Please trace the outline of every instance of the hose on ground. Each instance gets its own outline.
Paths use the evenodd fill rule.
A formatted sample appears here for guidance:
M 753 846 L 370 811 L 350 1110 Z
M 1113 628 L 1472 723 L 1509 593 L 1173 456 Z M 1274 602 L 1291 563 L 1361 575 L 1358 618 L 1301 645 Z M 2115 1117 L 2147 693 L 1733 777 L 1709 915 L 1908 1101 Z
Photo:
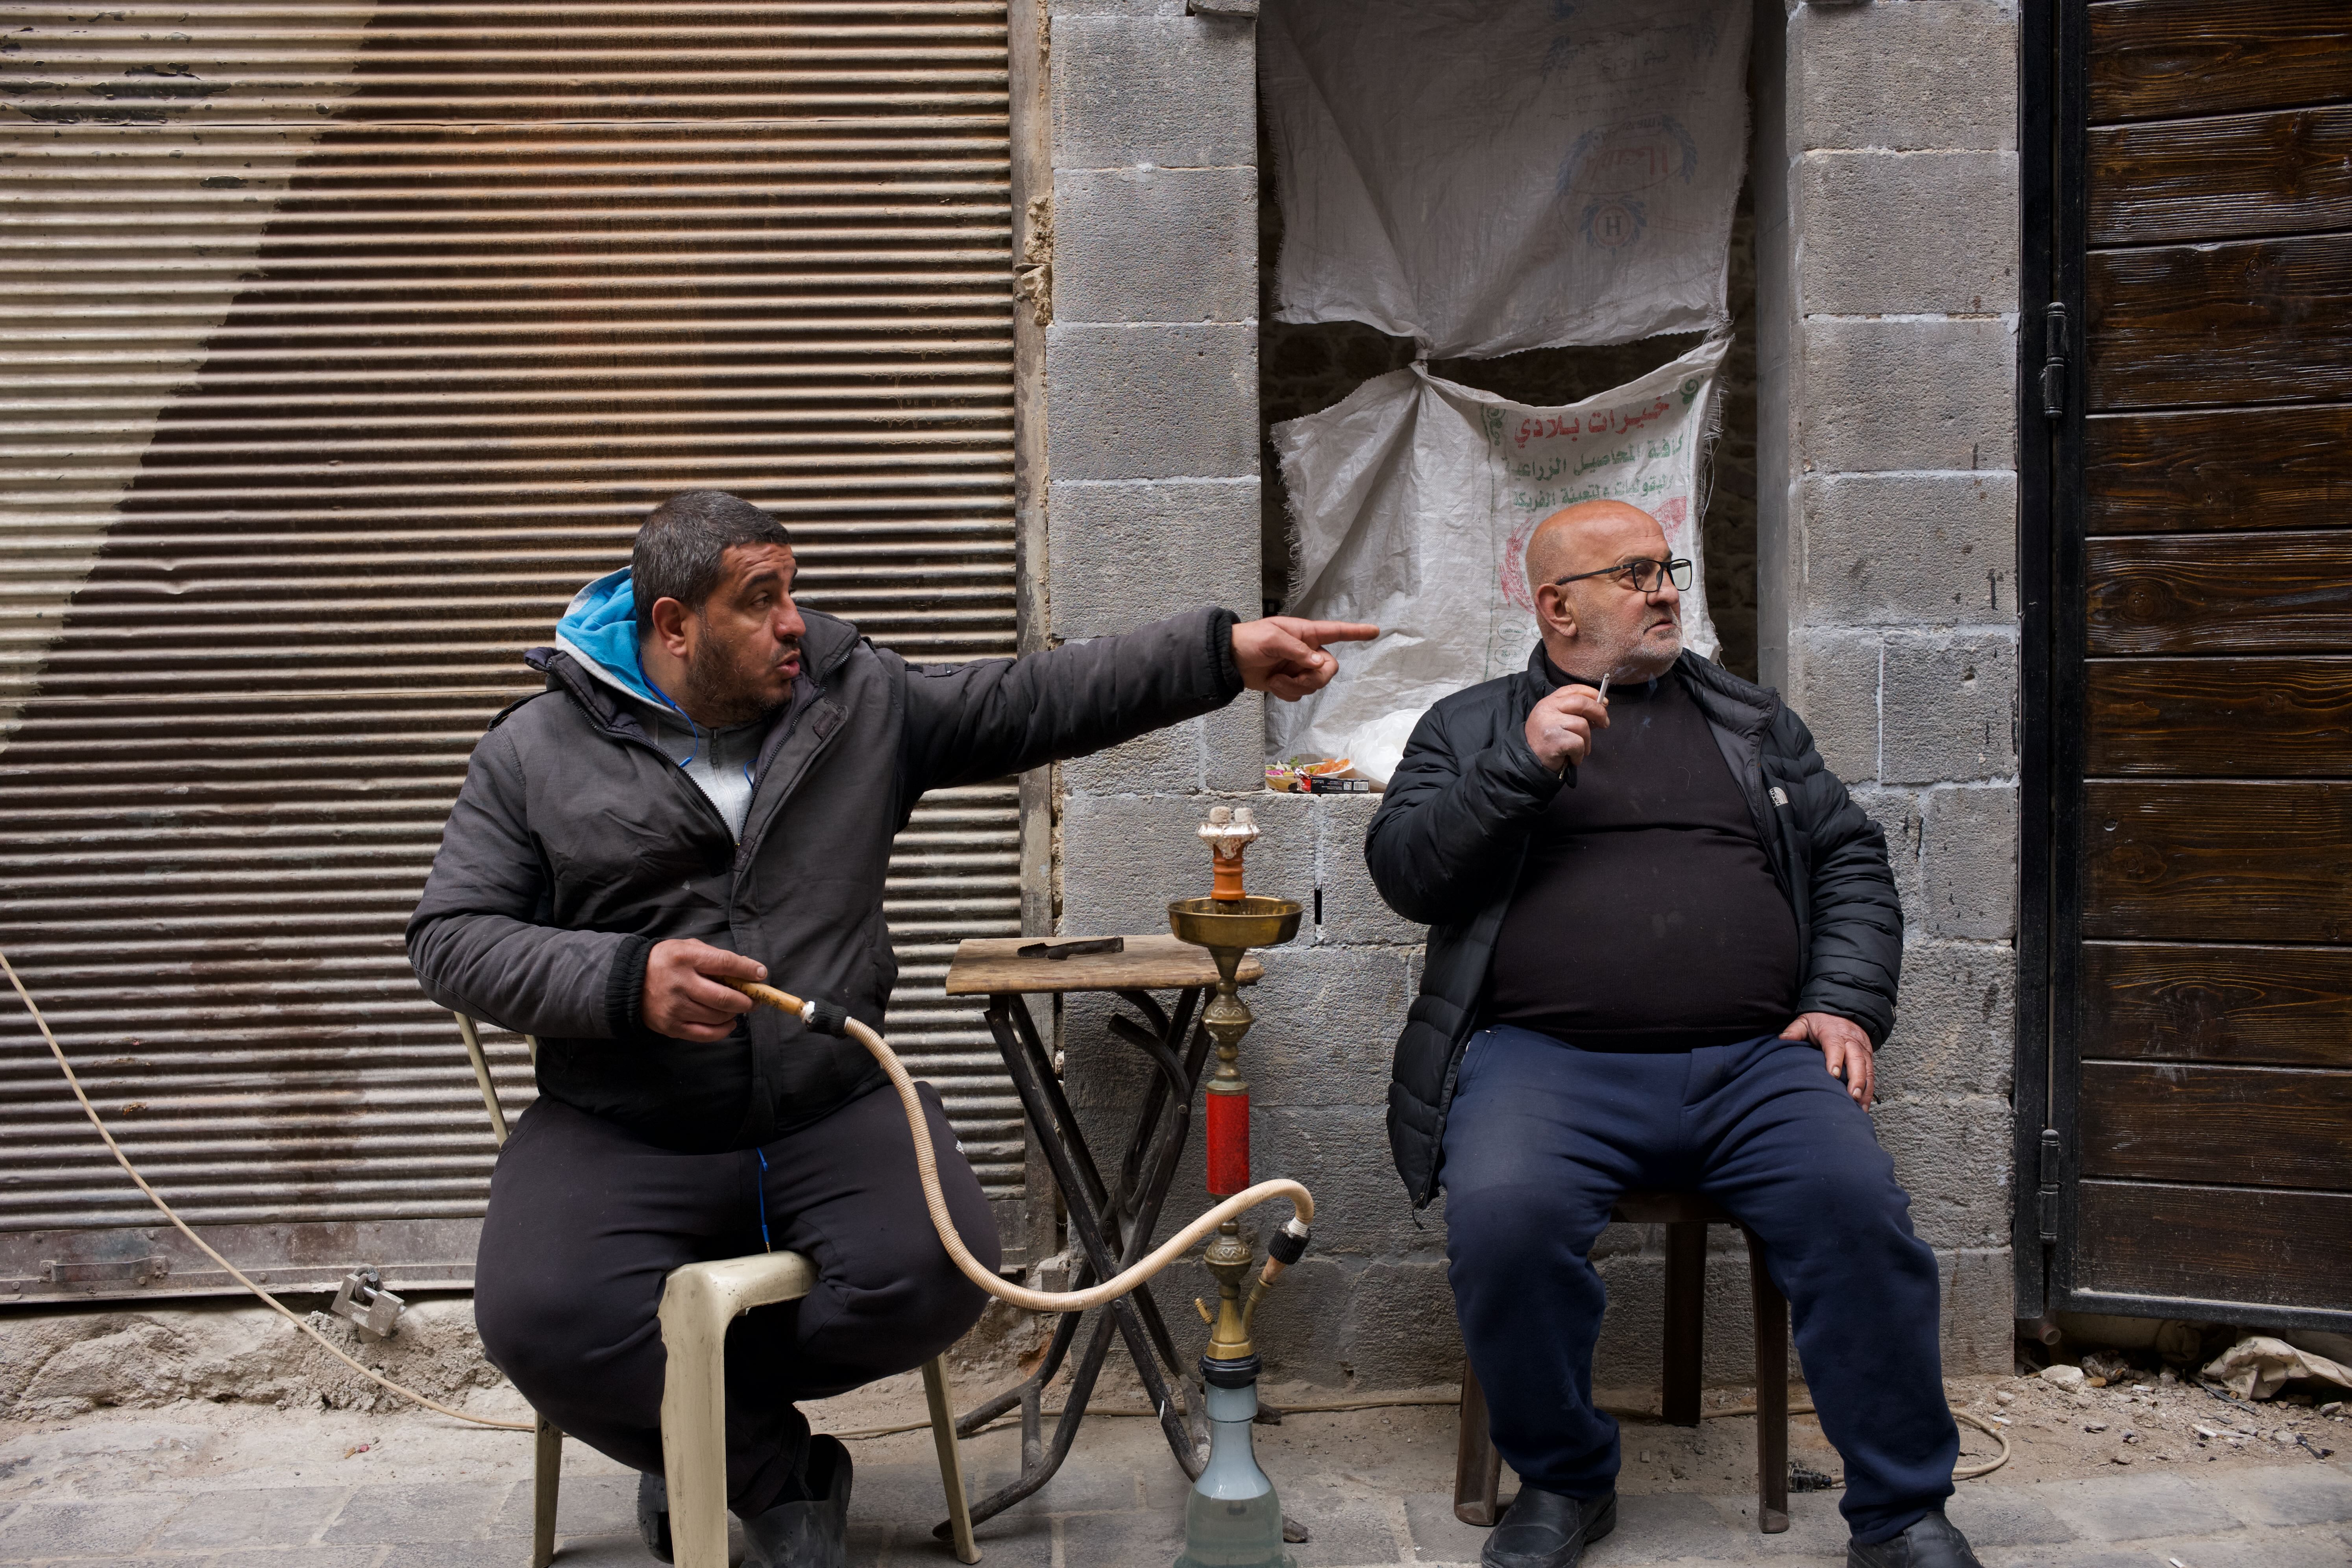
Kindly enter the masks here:
M 235 1279 L 334 1357 L 373 1383 L 426 1409 L 466 1422 L 497 1428 L 532 1432 L 534 1424 L 475 1415 L 437 1402 L 370 1370 L 338 1347 L 261 1286 L 247 1277 L 196 1234 L 148 1184 L 121 1149 L 95 1109 L 42 1014 L 4 953 L 0 952 L 0 966 L 34 1020 L 90 1122 L 120 1164 L 142 1193 L 189 1241 Z
M 724 982 L 757 1003 L 775 1007 L 824 1032 L 846 1035 L 866 1049 L 888 1078 L 900 1100 L 911 1136 L 925 1204 L 941 1244 L 961 1272 L 986 1292 L 1026 1310 L 1076 1313 L 1117 1299 L 1166 1268 L 1223 1223 L 1271 1199 L 1286 1197 L 1293 1205 L 1297 1236 L 1312 1224 L 1315 1202 L 1306 1186 L 1292 1179 L 1260 1182 L 1213 1206 L 1145 1258 L 1116 1276 L 1079 1291 L 1046 1292 L 1011 1284 L 980 1263 L 964 1243 L 948 1210 L 940 1185 L 927 1116 L 911 1077 L 878 1033 L 838 1009 L 759 983 L 730 980 Z M 1270 1256 L 1261 1278 L 1270 1283 L 1284 1267 Z

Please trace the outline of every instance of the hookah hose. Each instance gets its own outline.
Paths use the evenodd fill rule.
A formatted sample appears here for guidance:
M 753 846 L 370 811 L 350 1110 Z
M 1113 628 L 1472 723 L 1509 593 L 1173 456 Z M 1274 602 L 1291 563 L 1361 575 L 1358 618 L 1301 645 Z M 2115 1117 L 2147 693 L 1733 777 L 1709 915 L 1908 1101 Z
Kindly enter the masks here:
M 730 980 L 720 981 L 758 1003 L 787 1012 L 820 1033 L 848 1037 L 865 1048 L 885 1072 L 898 1094 L 908 1125 L 926 1206 L 943 1247 L 967 1279 L 989 1293 L 1025 1310 L 1079 1312 L 1123 1296 L 1159 1273 L 1223 1223 L 1276 1196 L 1290 1200 L 1295 1216 L 1282 1226 L 1257 1281 L 1262 1290 L 1303 1253 L 1314 1213 L 1313 1196 L 1301 1183 L 1282 1177 L 1248 1186 L 1209 1209 L 1145 1258 L 1115 1277 L 1081 1290 L 1048 1293 L 1011 1284 L 980 1263 L 963 1242 L 945 1205 L 926 1113 L 910 1076 L 882 1037 L 836 1005 L 803 999 L 763 984 Z

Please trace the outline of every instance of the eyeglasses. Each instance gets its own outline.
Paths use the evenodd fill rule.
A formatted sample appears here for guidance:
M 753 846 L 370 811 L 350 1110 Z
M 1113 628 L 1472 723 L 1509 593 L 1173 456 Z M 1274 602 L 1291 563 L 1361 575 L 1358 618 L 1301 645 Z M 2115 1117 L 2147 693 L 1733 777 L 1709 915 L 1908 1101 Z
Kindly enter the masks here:
M 1693 563 L 1685 558 L 1675 558 L 1664 562 L 1647 559 L 1635 559 L 1595 571 L 1566 576 L 1554 580 L 1554 586 L 1594 577 L 1617 576 L 1622 579 L 1623 585 L 1638 593 L 1648 594 L 1657 592 L 1663 580 L 1669 581 L 1676 590 L 1688 590 L 1693 575 Z

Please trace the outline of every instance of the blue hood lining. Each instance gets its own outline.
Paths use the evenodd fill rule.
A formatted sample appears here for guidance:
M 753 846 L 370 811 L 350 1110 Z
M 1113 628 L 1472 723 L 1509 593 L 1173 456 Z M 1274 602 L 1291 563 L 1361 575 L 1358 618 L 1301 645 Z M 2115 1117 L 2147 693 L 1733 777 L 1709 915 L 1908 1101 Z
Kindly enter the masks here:
M 630 569 L 624 568 L 590 582 L 574 596 L 557 626 L 557 645 L 608 684 L 666 710 L 671 707 L 647 682 L 641 666 Z

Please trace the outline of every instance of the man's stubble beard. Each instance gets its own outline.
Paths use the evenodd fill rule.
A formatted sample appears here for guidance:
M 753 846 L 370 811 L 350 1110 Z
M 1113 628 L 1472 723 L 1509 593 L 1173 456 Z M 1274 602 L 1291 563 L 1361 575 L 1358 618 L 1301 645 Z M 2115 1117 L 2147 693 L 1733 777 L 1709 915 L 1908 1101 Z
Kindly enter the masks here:
M 688 710 L 706 714 L 715 728 L 746 723 L 772 710 L 777 704 L 761 691 L 758 676 L 741 668 L 742 647 L 706 637 L 698 644 L 687 664 L 683 698 Z

